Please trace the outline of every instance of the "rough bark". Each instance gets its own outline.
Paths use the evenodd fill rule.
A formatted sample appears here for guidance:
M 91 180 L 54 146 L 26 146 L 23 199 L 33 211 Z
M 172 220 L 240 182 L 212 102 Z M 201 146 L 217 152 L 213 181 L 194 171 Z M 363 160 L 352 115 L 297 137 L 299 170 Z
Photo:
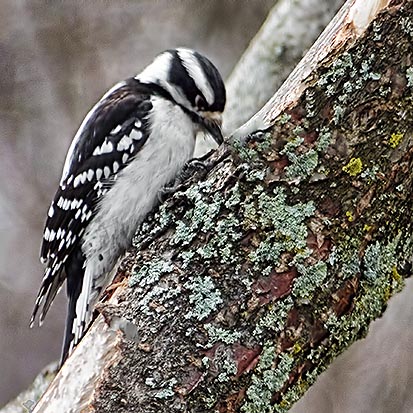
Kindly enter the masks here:
M 144 224 L 119 274 L 125 281 L 99 309 L 101 315 L 58 375 L 34 411 L 39 412 L 97 411 L 102 412 L 279 412 L 288 410 L 335 357 L 356 339 L 364 336 L 371 320 L 381 315 L 390 296 L 401 289 L 404 277 L 409 275 L 413 253 L 412 224 L 413 139 L 411 129 L 413 114 L 411 108 L 413 81 L 413 5 L 411 1 L 352 1 L 347 3 L 303 61 L 265 107 L 232 137 L 232 148 L 221 148 L 215 156 L 218 163 L 204 180 L 185 184 Z

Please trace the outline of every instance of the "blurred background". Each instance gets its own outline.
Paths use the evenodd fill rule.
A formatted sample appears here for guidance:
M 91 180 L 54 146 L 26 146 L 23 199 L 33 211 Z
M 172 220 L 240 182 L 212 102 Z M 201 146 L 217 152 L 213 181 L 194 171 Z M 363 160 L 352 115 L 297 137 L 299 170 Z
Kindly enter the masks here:
M 154 56 L 165 49 L 180 46 L 193 47 L 208 56 L 226 77 L 263 22 L 274 0 L 247 1 L 197 0 L 82 1 L 26 0 L 0 0 L 0 372 L 0 406 L 30 383 L 43 366 L 59 357 L 66 309 L 65 295 L 63 290 L 54 304 L 42 328 L 28 329 L 29 319 L 42 276 L 43 268 L 38 259 L 44 221 L 48 207 L 58 184 L 65 155 L 70 142 L 82 120 L 92 105 L 115 83 L 137 73 L 152 60 Z
M 90 108 L 108 88 L 118 81 L 137 73 L 161 50 L 178 46 L 192 47 L 207 55 L 226 78 L 261 25 L 276 0 L 165 0 L 115 1 L 0 0 L 0 372 L 0 406 L 26 387 L 46 364 L 59 357 L 66 307 L 65 294 L 60 294 L 41 329 L 28 329 L 28 323 L 43 271 L 38 258 L 44 220 L 50 202 L 58 183 L 66 151 L 80 123 Z M 413 412 L 413 357 L 413 284 L 409 282 L 406 289 L 390 303 L 390 308 L 383 318 L 374 324 L 367 339 L 357 343 L 337 360 L 292 411 L 322 413 Z

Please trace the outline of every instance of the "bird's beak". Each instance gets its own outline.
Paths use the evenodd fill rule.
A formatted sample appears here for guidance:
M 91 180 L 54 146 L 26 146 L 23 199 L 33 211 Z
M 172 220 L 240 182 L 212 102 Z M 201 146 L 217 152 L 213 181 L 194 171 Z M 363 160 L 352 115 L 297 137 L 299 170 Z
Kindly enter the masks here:
M 204 111 L 202 115 L 204 125 L 208 133 L 210 133 L 213 138 L 219 146 L 223 143 L 224 139 L 222 133 L 221 127 L 222 123 L 222 114 L 219 112 L 210 112 Z

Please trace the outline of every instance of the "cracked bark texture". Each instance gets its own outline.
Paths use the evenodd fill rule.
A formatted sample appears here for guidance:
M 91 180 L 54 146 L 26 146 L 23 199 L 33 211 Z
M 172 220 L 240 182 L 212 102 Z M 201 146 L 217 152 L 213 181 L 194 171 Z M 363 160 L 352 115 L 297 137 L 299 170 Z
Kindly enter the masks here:
M 413 47 L 412 1 L 349 1 L 300 65 L 264 109 L 233 136 L 231 147 L 222 147 L 214 156 L 218 163 L 205 178 L 188 183 L 155 212 L 142 227 L 118 274 L 123 283 L 99 309 L 101 315 L 54 381 L 34 411 L 161 412 L 285 412 L 297 401 L 326 366 L 355 340 L 365 335 L 371 321 L 382 314 L 389 298 L 403 287 L 404 278 L 410 274 L 413 249 L 411 212 L 413 147 L 412 129 Z

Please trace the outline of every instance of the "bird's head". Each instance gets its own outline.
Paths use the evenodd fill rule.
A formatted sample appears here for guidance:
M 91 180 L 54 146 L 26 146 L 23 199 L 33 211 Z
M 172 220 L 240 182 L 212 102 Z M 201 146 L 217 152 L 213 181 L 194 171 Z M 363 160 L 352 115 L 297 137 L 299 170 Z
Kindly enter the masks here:
M 186 48 L 178 48 L 165 51 L 156 57 L 153 62 L 142 71 L 136 78 L 143 83 L 154 83 L 163 88 L 188 114 L 199 128 L 210 134 L 219 145 L 224 141 L 221 130 L 222 116 L 226 101 L 226 93 L 224 83 L 219 72 L 209 59 L 197 52 Z

